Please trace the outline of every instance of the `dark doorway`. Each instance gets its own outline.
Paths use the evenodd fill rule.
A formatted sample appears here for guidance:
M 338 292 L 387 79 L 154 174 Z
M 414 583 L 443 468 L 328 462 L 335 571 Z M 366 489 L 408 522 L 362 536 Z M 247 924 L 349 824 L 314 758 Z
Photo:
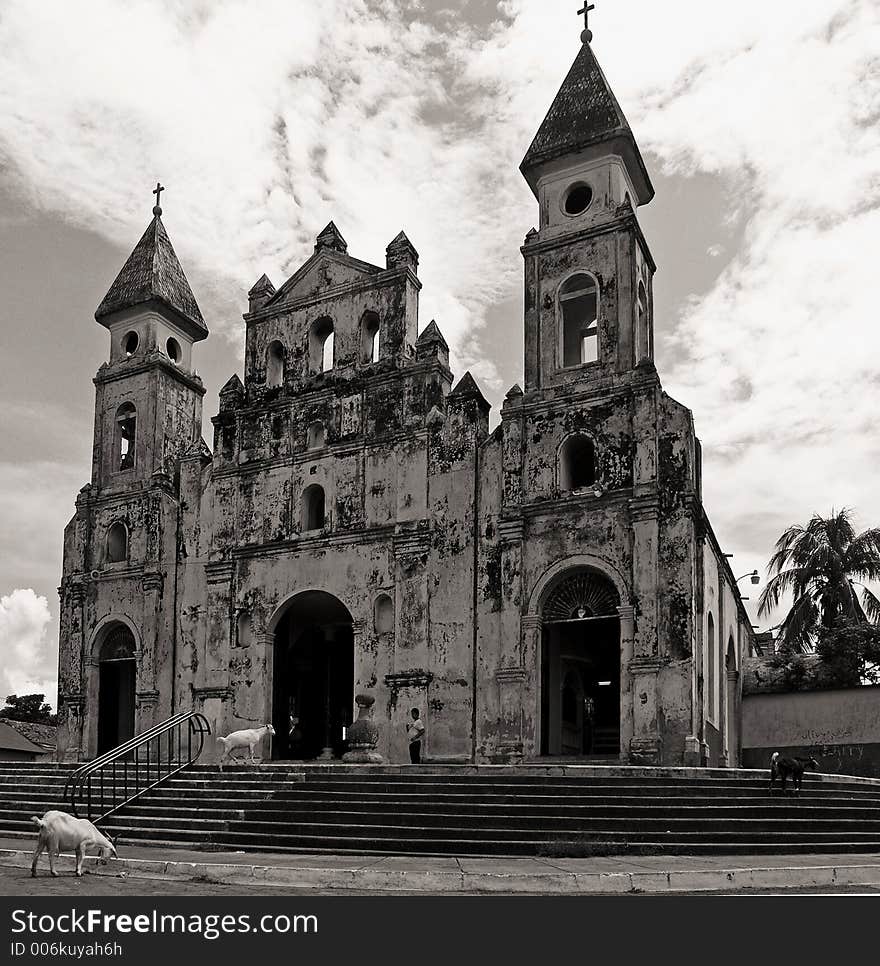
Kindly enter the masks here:
M 615 588 L 602 575 L 583 570 L 559 583 L 543 608 L 541 718 L 541 755 L 617 757 L 620 751 L 620 626 L 617 611 L 619 600 Z
M 352 722 L 354 681 L 354 650 L 351 617 L 344 605 L 332 595 L 318 591 L 307 591 L 293 599 L 276 628 L 273 682 L 273 723 L 276 733 L 273 745 L 273 758 L 302 760 L 339 757 L 345 751 L 345 735 Z
M 126 626 L 116 626 L 108 635 L 101 647 L 99 669 L 98 755 L 110 750 L 134 737 L 135 715 L 136 662 L 134 656 L 135 646 L 132 632 Z

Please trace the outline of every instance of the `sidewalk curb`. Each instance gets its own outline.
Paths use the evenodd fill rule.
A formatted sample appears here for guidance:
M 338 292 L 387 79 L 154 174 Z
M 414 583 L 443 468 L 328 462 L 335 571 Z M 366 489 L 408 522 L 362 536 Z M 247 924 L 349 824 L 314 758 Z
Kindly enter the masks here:
M 192 880 L 227 885 L 245 886 L 258 882 L 263 885 L 334 890 L 379 890 L 390 892 L 509 894 L 514 893 L 583 895 L 588 894 L 656 894 L 685 892 L 781 888 L 788 889 L 848 885 L 880 886 L 880 864 L 778 867 L 632 872 L 478 872 L 459 870 L 385 870 L 367 867 L 346 869 L 306 868 L 250 864 L 124 859 L 111 860 L 107 866 L 98 866 L 95 857 L 86 861 L 92 875 L 168 880 Z M 0 851 L 0 868 L 29 869 L 33 853 L 4 849 Z M 70 858 L 61 857 L 60 862 L 69 873 Z M 39 875 L 48 875 L 44 858 Z

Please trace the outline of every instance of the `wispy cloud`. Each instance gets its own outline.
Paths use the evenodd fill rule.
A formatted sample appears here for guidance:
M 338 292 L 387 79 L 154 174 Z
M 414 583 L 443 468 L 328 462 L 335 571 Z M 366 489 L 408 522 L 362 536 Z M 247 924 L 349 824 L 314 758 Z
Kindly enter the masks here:
M 57 694 L 57 669 L 54 649 L 49 642 L 47 630 L 51 619 L 47 599 L 29 588 L 13 590 L 10 594 L 0 597 L 0 650 L 4 656 L 0 666 L 0 702 L 9 694 L 44 693 L 54 708 Z
M 457 369 L 472 365 L 496 392 L 519 378 L 519 372 L 499 373 L 484 324 L 487 310 L 521 290 L 518 243 L 537 215 L 516 167 L 576 51 L 577 26 L 570 3 L 500 2 L 497 21 L 452 19 L 434 3 L 267 0 L 258 6 L 234 0 L 209 5 L 143 0 L 125 5 L 103 0 L 84 5 L 8 0 L 0 24 L 0 156 L 31 202 L 129 247 L 143 229 L 156 176 L 168 184 L 165 219 L 215 331 L 231 331 L 246 288 L 264 270 L 278 283 L 310 253 L 314 233 L 333 217 L 356 255 L 381 262 L 385 244 L 403 227 L 421 252 L 422 324 L 435 315 L 453 347 Z M 680 318 L 657 318 L 660 369 L 667 389 L 692 408 L 704 443 L 706 496 L 717 531 L 737 549 L 744 570 L 761 565 L 781 526 L 845 502 L 859 507 L 867 522 L 880 516 L 875 470 L 880 461 L 874 424 L 880 361 L 872 285 L 880 212 L 880 11 L 872 0 L 829 0 L 824 4 L 746 0 L 720 17 L 716 4 L 619 0 L 596 11 L 595 48 L 644 149 L 667 174 L 713 174 L 726 189 L 727 214 L 746 226 L 738 251 L 724 251 L 725 265 L 711 291 L 689 301 Z M 702 213 L 682 208 L 682 231 Z

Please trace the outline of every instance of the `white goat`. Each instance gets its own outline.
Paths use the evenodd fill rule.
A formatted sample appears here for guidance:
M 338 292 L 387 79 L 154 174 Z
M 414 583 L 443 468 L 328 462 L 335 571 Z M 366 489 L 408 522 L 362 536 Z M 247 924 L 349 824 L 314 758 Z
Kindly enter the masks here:
M 101 863 L 105 864 L 110 857 L 116 858 L 117 854 L 113 842 L 103 834 L 87 819 L 78 819 L 62 811 L 50 810 L 45 813 L 41 819 L 33 815 L 31 820 L 39 828 L 39 835 L 32 862 L 32 876 L 35 877 L 39 858 L 44 849 L 48 852 L 51 876 L 59 876 L 55 869 L 55 860 L 62 851 L 74 851 L 76 855 L 76 876 L 83 876 L 82 866 L 88 848 L 97 849 L 101 856 Z
M 254 748 L 259 744 L 266 734 L 275 735 L 274 727 L 270 724 L 265 724 L 261 728 L 241 730 L 230 733 L 227 737 L 218 736 L 217 740 L 222 744 L 224 751 L 219 763 L 222 772 L 223 763 L 227 758 L 234 759 L 232 752 L 237 749 L 249 748 L 250 762 L 254 762 Z

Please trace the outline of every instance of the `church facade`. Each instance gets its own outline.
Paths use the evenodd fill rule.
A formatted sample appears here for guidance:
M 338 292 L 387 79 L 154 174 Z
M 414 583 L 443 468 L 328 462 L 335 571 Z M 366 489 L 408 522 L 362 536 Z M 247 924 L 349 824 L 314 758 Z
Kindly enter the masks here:
M 690 411 L 664 393 L 654 365 L 653 261 L 636 215 L 655 193 L 635 139 L 588 43 L 584 43 L 520 167 L 539 205 L 539 222 L 524 241 L 524 381 L 508 390 L 496 428 L 490 430 L 490 407 L 470 373 L 454 381 L 447 344 L 434 320 L 419 331 L 418 252 L 402 232 L 388 245 L 384 266 L 356 259 L 332 221 L 316 238 L 314 254 L 277 290 L 265 275 L 248 292 L 244 373 L 222 387 L 211 447 L 202 440 L 202 384 L 192 364 L 207 327 L 162 223 L 160 207 L 95 314 L 110 333 L 110 355 L 97 373 L 93 471 L 64 534 L 58 702 L 72 754 L 87 759 L 183 709 L 201 710 L 217 733 L 273 722 L 273 758 L 330 759 L 342 754 L 357 692 L 374 696 L 381 752 L 389 762 L 408 761 L 405 725 L 417 706 L 427 727 L 422 758 L 433 762 L 619 761 L 637 764 L 737 764 L 740 661 L 752 651 L 752 629 L 728 563 L 710 528 L 701 498 L 700 451 Z

